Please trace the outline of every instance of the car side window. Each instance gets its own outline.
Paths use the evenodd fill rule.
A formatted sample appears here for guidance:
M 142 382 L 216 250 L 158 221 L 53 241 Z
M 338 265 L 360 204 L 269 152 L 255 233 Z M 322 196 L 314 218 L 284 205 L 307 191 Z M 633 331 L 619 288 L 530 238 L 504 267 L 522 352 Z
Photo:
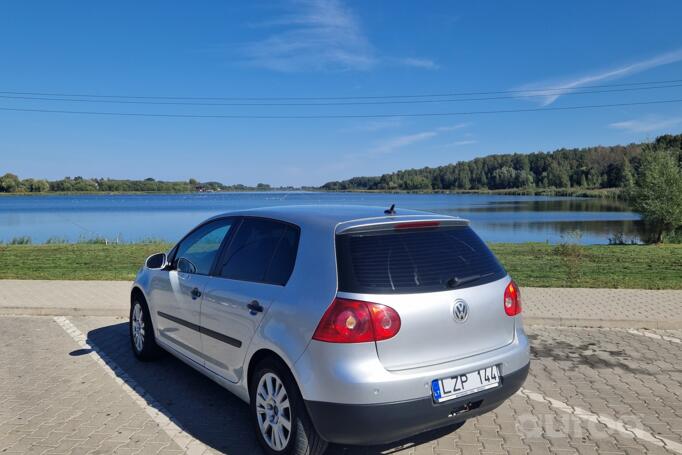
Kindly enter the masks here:
M 298 246 L 298 230 L 286 224 L 270 220 L 246 218 L 230 243 L 218 272 L 221 277 L 238 280 L 283 285 L 287 282 L 295 261 L 296 250 Z
M 273 256 L 265 276 L 265 281 L 269 283 L 280 285 L 286 285 L 293 270 L 295 263 L 298 248 L 299 238 L 299 230 L 288 225 Z
M 192 233 L 178 245 L 173 261 L 173 267 L 180 272 L 205 275 L 209 274 L 214 261 L 223 240 L 231 228 L 233 221 L 232 219 L 224 219 L 211 222 L 201 227 Z

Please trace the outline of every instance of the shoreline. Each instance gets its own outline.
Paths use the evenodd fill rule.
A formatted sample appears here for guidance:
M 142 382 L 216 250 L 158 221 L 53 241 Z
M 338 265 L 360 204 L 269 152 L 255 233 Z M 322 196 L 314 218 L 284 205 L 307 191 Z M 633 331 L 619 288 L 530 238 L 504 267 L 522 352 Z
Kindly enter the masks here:
M 328 190 L 319 188 L 295 189 L 243 190 L 172 192 L 140 191 L 125 191 L 117 192 L 91 191 L 55 192 L 51 191 L 43 192 L 0 192 L 0 197 L 25 196 L 33 197 L 46 196 L 82 196 L 87 195 L 100 196 L 151 195 L 160 195 L 165 196 L 176 195 L 240 194 L 262 193 L 260 194 L 307 193 L 392 194 L 430 195 L 497 195 L 520 196 L 542 196 L 555 197 L 588 198 L 621 199 L 622 190 L 618 188 L 588 189 L 572 188 L 519 188 L 488 190 L 377 190 L 364 189 Z

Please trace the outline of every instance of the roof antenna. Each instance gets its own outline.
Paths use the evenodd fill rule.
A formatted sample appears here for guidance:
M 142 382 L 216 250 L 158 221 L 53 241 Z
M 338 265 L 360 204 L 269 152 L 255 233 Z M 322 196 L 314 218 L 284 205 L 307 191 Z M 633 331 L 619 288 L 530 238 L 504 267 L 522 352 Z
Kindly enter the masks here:
M 389 209 L 388 209 L 383 212 L 387 215 L 395 215 L 396 213 L 395 208 L 395 204 L 392 204 Z

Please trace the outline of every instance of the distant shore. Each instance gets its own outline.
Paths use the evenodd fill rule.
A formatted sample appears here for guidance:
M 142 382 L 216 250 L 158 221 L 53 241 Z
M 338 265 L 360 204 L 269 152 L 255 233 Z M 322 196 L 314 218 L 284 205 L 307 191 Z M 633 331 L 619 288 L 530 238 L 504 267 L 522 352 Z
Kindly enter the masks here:
M 298 189 L 286 190 L 284 189 L 280 190 L 275 189 L 271 190 L 234 190 L 202 192 L 198 191 L 174 192 L 148 191 L 122 191 L 118 192 L 92 191 L 81 191 L 65 192 L 61 191 L 35 192 L 28 192 L 0 193 L 0 197 L 7 196 L 7 197 L 18 196 L 81 196 L 85 195 L 100 196 L 147 195 L 191 195 L 214 194 L 232 194 L 255 193 L 282 193 L 299 192 L 303 193 L 310 192 L 315 192 L 319 190 L 304 190 Z M 319 192 L 327 192 L 320 189 Z
M 385 194 L 455 194 L 490 195 L 537 196 L 579 197 L 621 199 L 621 188 L 588 189 L 580 188 L 521 188 L 486 190 L 351 190 L 327 190 L 320 188 L 295 188 L 293 189 L 248 190 L 198 191 L 176 192 L 146 191 L 122 191 L 118 192 L 102 191 L 72 191 L 22 192 L 14 192 L 10 193 L 0 192 L 0 197 L 23 196 L 79 196 L 83 195 L 102 196 L 135 195 L 185 195 L 218 194 L 269 193 L 308 193 L 312 192 L 327 193 L 352 193 Z
M 615 188 L 593 189 L 571 188 L 514 188 L 512 189 L 478 190 L 327 190 L 321 189 L 315 191 L 330 193 L 375 193 L 398 194 L 460 194 L 483 195 L 505 195 L 528 196 L 551 196 L 574 197 L 611 198 L 616 199 L 621 197 L 621 188 Z

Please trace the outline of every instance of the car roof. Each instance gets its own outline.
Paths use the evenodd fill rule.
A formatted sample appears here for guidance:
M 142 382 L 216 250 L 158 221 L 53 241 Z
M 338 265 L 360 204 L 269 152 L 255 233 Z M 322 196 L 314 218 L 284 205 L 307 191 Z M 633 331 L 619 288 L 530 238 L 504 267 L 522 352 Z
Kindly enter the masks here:
M 383 212 L 389 207 L 366 206 L 360 205 L 285 205 L 233 211 L 214 217 L 218 218 L 226 216 L 246 216 L 270 218 L 292 223 L 303 228 L 334 228 L 341 224 L 352 226 L 366 223 L 389 222 L 397 222 L 403 220 L 431 220 L 438 219 L 467 221 L 460 218 L 423 211 L 404 209 L 396 206 L 394 215 L 388 215 Z

